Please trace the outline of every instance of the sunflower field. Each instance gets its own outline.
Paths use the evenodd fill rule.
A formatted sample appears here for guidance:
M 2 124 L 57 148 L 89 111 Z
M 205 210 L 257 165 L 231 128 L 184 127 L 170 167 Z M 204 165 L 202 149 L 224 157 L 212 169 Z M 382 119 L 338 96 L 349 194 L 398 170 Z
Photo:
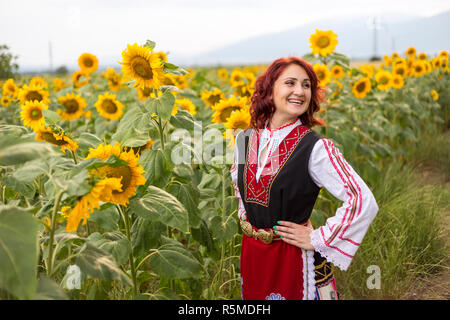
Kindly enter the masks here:
M 94 53 L 82 53 L 78 60 L 79 69 L 71 77 L 37 76 L 4 79 L 0 87 L 0 299 L 240 299 L 240 247 L 242 232 L 238 227 L 237 204 L 229 172 L 233 159 L 234 139 L 238 131 L 250 125 L 249 105 L 256 79 L 266 65 L 189 68 L 173 65 L 165 52 L 156 50 L 155 42 L 148 40 L 142 44 L 125 45 L 118 69 L 98 70 L 99 62 Z M 428 56 L 411 47 L 403 54 L 386 55 L 380 63 L 354 66 L 348 57 L 335 51 L 338 36 L 331 31 L 316 31 L 310 38 L 311 53 L 302 57 L 312 64 L 327 95 L 318 115 L 324 124 L 314 129 L 322 136 L 333 140 L 347 159 L 371 188 L 379 202 L 380 212 L 376 220 L 382 219 L 386 176 L 391 163 L 405 164 L 424 132 L 439 134 L 449 121 L 449 79 L 448 52 L 444 50 L 435 56 Z M 385 272 L 400 273 L 399 269 L 388 270 L 386 257 L 395 256 L 404 250 L 390 242 L 402 220 L 397 216 L 389 234 L 363 244 L 347 274 L 354 279 L 365 279 L 364 270 L 356 265 L 378 264 Z M 323 189 L 311 217 L 314 226 L 320 226 L 341 204 Z M 427 239 L 403 249 L 408 250 L 419 247 L 428 264 L 436 266 L 442 257 L 435 254 L 442 240 L 431 235 L 439 231 L 437 226 Z M 343 292 L 343 297 L 396 297 L 389 285 L 374 293 L 365 288 L 365 280 Z M 415 259 L 402 269 L 401 276 L 425 272 L 423 260 Z M 369 230 L 368 238 L 375 238 L 380 229 L 376 225 Z M 394 265 L 406 264 L 398 260 Z

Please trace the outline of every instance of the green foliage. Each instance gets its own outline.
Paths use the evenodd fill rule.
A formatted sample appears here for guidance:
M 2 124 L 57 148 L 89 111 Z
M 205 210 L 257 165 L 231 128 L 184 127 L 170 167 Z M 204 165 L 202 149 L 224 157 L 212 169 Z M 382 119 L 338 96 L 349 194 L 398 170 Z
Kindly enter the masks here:
M 10 48 L 6 45 L 0 45 L 0 79 L 3 79 L 14 78 L 19 67 L 17 63 L 15 61 L 18 57 L 19 56 L 14 56 L 9 50 Z
M 21 208 L 13 206 L 0 206 L 0 287 L 6 290 L 19 299 L 33 299 L 37 288 L 36 266 L 38 259 L 38 238 L 39 224 L 35 218 L 28 212 Z

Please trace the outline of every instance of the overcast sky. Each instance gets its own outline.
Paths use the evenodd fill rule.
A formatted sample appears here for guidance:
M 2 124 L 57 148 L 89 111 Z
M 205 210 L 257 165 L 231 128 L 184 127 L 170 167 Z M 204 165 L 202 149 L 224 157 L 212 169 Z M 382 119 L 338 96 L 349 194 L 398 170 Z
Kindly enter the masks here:
M 158 50 L 168 51 L 180 55 L 189 55 L 207 51 L 253 36 L 277 32 L 293 28 L 321 19 L 353 14 L 362 15 L 396 13 L 427 17 L 450 9 L 450 0 L 378 0 L 374 1 L 348 0 L 327 0 L 315 1 L 285 0 L 195 0 L 186 1 L 176 0 L 111 0 L 107 1 L 79 0 L 75 1 L 53 0 L 15 0 L 11 1 L 0 0 L 0 44 L 7 44 L 13 53 L 19 56 L 18 62 L 20 66 L 39 67 L 49 67 L 49 43 L 51 43 L 53 67 L 76 64 L 77 57 L 84 52 L 89 52 L 98 56 L 101 62 L 106 60 L 110 63 L 120 59 L 122 51 L 128 43 L 143 43 L 148 39 L 156 41 Z

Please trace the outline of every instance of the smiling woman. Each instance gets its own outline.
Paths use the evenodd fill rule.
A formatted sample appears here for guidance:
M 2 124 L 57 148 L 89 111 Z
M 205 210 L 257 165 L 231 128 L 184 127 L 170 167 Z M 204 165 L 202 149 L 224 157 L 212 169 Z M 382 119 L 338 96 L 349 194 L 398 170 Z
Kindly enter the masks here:
M 378 209 L 377 204 L 369 188 L 346 161 L 331 140 L 320 137 L 311 127 L 321 123 L 313 115 L 319 110 L 322 97 L 322 89 L 319 85 L 319 79 L 311 65 L 296 57 L 275 60 L 257 80 L 250 110 L 252 127 L 240 133 L 237 137 L 234 151 L 235 161 L 230 170 L 231 176 L 239 203 L 238 213 L 243 233 L 241 256 L 241 291 L 243 299 L 280 299 L 284 300 L 313 299 L 338 299 L 332 264 L 346 271 Z M 344 203 L 336 212 L 335 216 L 328 218 L 325 225 L 313 227 L 309 219 L 322 186 Z

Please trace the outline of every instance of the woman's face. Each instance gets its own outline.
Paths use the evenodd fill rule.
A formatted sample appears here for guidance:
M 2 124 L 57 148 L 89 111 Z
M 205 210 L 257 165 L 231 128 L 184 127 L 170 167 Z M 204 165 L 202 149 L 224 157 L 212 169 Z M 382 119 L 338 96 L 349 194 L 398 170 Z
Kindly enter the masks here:
M 276 109 L 273 115 L 278 121 L 282 120 L 284 122 L 291 122 L 307 111 L 311 98 L 311 82 L 305 70 L 297 64 L 290 64 L 281 74 L 275 82 L 273 89 L 273 99 Z

